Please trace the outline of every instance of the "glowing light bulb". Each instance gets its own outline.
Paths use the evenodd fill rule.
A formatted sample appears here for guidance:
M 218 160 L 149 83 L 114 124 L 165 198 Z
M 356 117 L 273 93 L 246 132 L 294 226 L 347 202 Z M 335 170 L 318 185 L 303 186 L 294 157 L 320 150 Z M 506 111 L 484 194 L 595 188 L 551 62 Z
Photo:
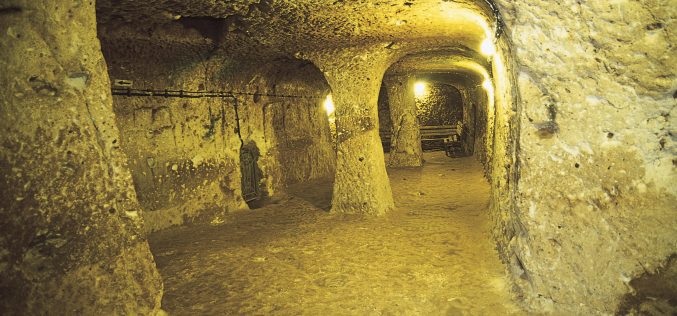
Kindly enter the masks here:
M 426 83 L 424 82 L 416 82 L 414 86 L 414 93 L 416 97 L 423 97 L 427 94 L 427 90 Z
M 330 93 L 329 95 L 327 95 L 323 103 L 324 108 L 328 116 L 332 115 L 334 113 L 335 109 L 333 101 L 332 96 Z
M 490 79 L 486 79 L 483 83 L 482 85 L 485 90 L 489 92 L 493 92 L 494 88 L 492 83 Z
M 482 42 L 481 46 L 481 50 L 482 54 L 488 57 L 492 56 L 496 53 L 496 49 L 491 39 L 487 38 Z

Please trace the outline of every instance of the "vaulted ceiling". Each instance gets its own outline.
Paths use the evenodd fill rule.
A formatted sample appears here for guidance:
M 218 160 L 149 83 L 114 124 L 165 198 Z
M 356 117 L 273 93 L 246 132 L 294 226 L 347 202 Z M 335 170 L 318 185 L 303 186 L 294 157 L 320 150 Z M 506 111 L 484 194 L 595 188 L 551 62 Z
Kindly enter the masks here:
M 195 55 L 219 52 L 235 59 L 270 60 L 277 58 L 292 58 L 299 53 L 319 51 L 350 46 L 381 44 L 391 49 L 405 49 L 407 53 L 443 50 L 453 50 L 464 53 L 465 58 L 475 59 L 481 43 L 495 32 L 495 18 L 490 3 L 485 0 L 470 1 L 434 0 L 241 0 L 237 1 L 209 0 L 182 1 L 178 0 L 98 0 L 97 5 L 97 17 L 99 24 L 99 35 L 105 46 L 115 46 L 118 51 L 128 51 L 130 55 L 140 54 L 144 49 L 172 58 L 190 58 Z M 410 63 L 399 66 L 415 70 L 417 63 Z

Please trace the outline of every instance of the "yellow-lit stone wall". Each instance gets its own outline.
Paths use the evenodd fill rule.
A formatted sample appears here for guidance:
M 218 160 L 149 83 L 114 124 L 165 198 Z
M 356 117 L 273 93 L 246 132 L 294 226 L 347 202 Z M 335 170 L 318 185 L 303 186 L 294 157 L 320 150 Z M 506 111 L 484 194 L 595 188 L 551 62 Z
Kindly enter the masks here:
M 463 137 L 464 145 L 464 149 L 466 153 L 474 155 L 480 162 L 485 163 L 487 159 L 486 155 L 487 151 L 485 146 L 486 142 L 487 110 L 487 96 L 486 92 L 481 86 L 475 85 L 458 86 L 461 93 L 464 106 L 463 114 L 464 130 L 465 135 Z
M 124 152 L 120 147 L 120 136 L 116 126 L 107 71 L 96 34 L 95 8 L 92 2 L 68 1 L 2 1 L 0 15 L 0 180 L 0 315 L 33 315 L 154 314 L 159 312 L 162 293 L 162 283 L 148 246 L 143 229 L 143 212 L 137 200 Z
M 515 73 L 519 94 L 520 123 L 517 176 L 511 185 L 501 178 L 502 186 L 508 185 L 515 202 L 505 237 L 498 237 L 504 255 L 510 260 L 514 279 L 529 305 L 537 310 L 576 314 L 610 314 L 616 311 L 624 294 L 634 292 L 630 281 L 648 272 L 655 272 L 677 250 L 677 231 L 674 138 L 675 120 L 676 56 L 674 46 L 675 8 L 669 1 L 582 2 L 578 1 L 498 1 L 507 25 L 507 34 L 512 40 Z M 505 213 L 506 205 L 495 198 L 496 209 Z M 512 121 L 499 119 L 496 127 Z M 501 168 L 500 163 L 493 163 L 494 169 Z
M 431 81 L 426 83 L 426 88 L 424 94 L 416 98 L 417 115 L 422 126 L 429 126 L 450 125 L 455 126 L 458 121 L 462 121 L 463 117 L 463 101 L 460 91 L 452 85 L 447 83 Z
M 251 95 L 235 95 L 237 102 L 231 97 L 201 98 L 132 97 L 123 95 L 114 97 L 114 107 L 122 137 L 120 145 L 127 153 L 140 203 L 145 210 L 146 230 L 152 231 L 196 221 L 218 223 L 227 221 L 229 212 L 250 208 L 243 199 L 240 166 L 240 149 L 242 145 L 255 146 L 259 155 L 257 165 L 261 177 L 259 185 L 263 199 L 283 192 L 286 185 L 310 179 L 334 176 L 335 154 L 330 139 L 327 115 L 322 107 L 322 99 L 330 91 L 321 73 L 311 65 L 304 67 L 294 67 L 294 61 L 284 64 L 259 65 L 253 63 L 241 64 L 235 68 L 224 68 L 223 60 L 227 57 L 218 53 L 200 60 L 176 59 L 172 62 L 157 57 L 154 50 L 144 50 L 132 45 L 133 54 L 113 43 L 104 42 L 106 57 L 111 67 L 111 77 L 133 81 L 134 88 L 169 89 L 192 91 L 226 91 L 247 92 Z M 268 95 L 304 96 L 301 98 L 277 97 Z

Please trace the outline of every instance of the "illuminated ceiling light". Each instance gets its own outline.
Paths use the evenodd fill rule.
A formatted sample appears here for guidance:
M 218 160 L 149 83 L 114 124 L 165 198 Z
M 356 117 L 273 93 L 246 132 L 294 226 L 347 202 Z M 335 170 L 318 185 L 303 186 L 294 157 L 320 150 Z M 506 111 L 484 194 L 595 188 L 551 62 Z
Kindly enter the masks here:
M 325 99 L 323 103 L 324 108 L 328 116 L 332 115 L 334 113 L 335 109 L 332 96 L 331 94 L 328 94 Z
M 492 40 L 489 37 L 482 42 L 481 46 L 481 50 L 482 54 L 488 57 L 492 56 L 497 52 Z
M 419 82 L 421 81 L 414 83 L 414 91 L 415 97 L 419 97 L 418 98 L 426 96 L 427 92 L 426 82 Z

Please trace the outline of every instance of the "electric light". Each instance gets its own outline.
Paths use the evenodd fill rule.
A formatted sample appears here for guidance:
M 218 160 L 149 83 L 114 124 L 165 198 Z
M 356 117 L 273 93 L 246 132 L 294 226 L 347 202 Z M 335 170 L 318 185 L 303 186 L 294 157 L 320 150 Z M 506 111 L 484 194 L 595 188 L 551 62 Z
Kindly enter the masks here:
M 423 97 L 427 94 L 427 90 L 426 83 L 424 82 L 419 81 L 414 84 L 414 91 L 415 97 L 419 97 L 417 98 Z
M 491 80 L 487 79 L 486 78 L 482 85 L 484 89 L 488 92 L 493 92 L 494 88 L 492 83 Z
M 482 42 L 481 46 L 481 50 L 482 54 L 488 57 L 492 56 L 496 53 L 496 49 L 491 39 L 487 38 Z
M 331 94 L 328 94 L 325 99 L 323 103 L 324 108 L 328 116 L 332 115 L 334 113 L 335 109 L 333 101 L 332 96 Z

